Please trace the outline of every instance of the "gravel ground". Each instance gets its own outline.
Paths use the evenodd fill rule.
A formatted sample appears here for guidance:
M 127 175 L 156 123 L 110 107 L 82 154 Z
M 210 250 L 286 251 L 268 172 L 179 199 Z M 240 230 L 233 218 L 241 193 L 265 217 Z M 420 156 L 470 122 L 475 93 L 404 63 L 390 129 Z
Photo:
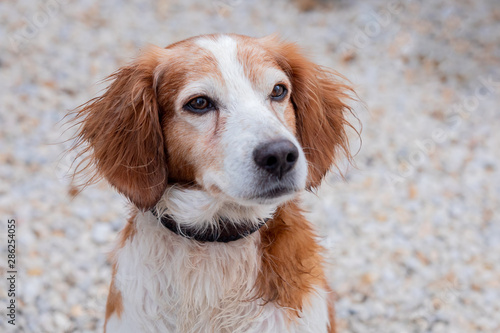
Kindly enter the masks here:
M 1 239 L 0 332 L 92 332 L 101 330 L 111 268 L 105 257 L 126 217 L 125 201 L 103 183 L 90 187 L 73 199 L 67 175 L 72 155 L 62 155 L 69 143 L 62 143 L 71 133 L 62 134 L 61 120 L 65 113 L 99 93 L 103 84 L 94 84 L 134 57 L 148 43 L 162 46 L 201 33 L 230 32 L 261 36 L 276 32 L 306 48 L 319 63 L 335 68 L 351 80 L 363 102 L 355 107 L 363 126 L 362 147 L 355 159 L 358 167 L 347 170 L 345 182 L 334 172 L 317 194 L 304 198 L 330 255 L 332 287 L 338 292 L 337 313 L 340 332 L 500 332 L 500 116 L 500 3 L 496 1 L 398 1 L 258 1 L 228 0 L 199 2 L 192 0 L 158 2 L 155 6 L 145 1 L 117 1 L 0 1 L 0 197 Z M 17 315 L 15 328 L 6 323 L 7 218 L 17 220 Z M 353 151 L 359 148 L 353 135 Z

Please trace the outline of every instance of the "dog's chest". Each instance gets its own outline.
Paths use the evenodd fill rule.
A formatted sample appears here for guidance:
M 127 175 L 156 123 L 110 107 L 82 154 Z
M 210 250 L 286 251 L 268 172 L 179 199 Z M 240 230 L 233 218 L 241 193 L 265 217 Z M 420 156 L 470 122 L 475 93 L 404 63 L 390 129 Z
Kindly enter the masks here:
M 135 232 L 119 245 L 114 257 L 116 268 L 113 284 L 121 296 L 122 310 L 119 316 L 117 310 L 107 319 L 106 333 L 117 332 L 190 332 L 254 332 L 258 333 L 277 332 L 326 332 L 328 312 L 326 302 L 326 292 L 319 288 L 305 301 L 307 309 L 301 313 L 300 318 L 291 321 L 287 311 L 271 302 L 264 304 L 263 300 L 254 298 L 254 287 L 261 266 L 260 237 L 258 232 L 236 242 L 198 244 L 164 229 L 154 221 L 142 221 L 138 217 L 135 227 Z
M 226 332 L 248 331 L 249 326 L 254 326 L 256 320 L 262 320 L 262 314 L 267 310 L 252 299 L 252 292 L 259 268 L 259 237 L 258 233 L 240 241 L 225 244 L 213 243 L 199 244 L 174 234 L 167 230 L 159 229 L 157 225 L 145 225 L 137 225 L 135 234 L 117 252 L 117 267 L 115 279 L 116 288 L 120 291 L 124 307 L 121 322 L 130 321 L 125 327 L 133 327 L 141 331 L 157 332 L 161 331 L 174 332 L 207 332 L 207 327 L 216 332 Z M 112 319 L 108 325 L 113 324 Z

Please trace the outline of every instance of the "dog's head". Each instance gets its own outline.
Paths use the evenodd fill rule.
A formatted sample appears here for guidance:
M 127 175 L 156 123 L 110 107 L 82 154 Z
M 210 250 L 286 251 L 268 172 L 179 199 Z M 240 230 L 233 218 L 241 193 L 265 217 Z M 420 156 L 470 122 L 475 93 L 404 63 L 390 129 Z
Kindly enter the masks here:
M 345 103 L 350 88 L 338 82 L 334 73 L 316 65 L 305 58 L 296 45 L 280 41 L 274 37 L 257 39 L 236 35 L 208 35 L 192 38 L 163 48 L 151 47 L 129 65 L 122 68 L 110 77 L 113 81 L 105 93 L 77 110 L 77 117 L 81 123 L 78 143 L 83 144 L 100 176 L 104 177 L 140 209 L 149 209 L 159 201 L 169 184 L 180 184 L 196 186 L 215 198 L 244 206 L 264 204 L 279 204 L 291 198 L 300 190 L 316 187 L 334 162 L 337 151 L 342 150 L 348 155 L 345 114 L 350 110 Z

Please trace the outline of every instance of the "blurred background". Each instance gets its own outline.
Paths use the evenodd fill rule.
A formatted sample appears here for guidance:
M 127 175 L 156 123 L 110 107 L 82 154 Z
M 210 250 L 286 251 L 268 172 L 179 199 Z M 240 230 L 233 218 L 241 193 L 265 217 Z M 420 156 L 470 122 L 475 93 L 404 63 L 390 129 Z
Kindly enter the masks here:
M 316 62 L 335 69 L 350 79 L 362 102 L 354 105 L 363 126 L 362 146 L 344 180 L 334 171 L 317 194 L 306 195 L 304 199 L 332 264 L 329 273 L 330 283 L 338 295 L 337 313 L 339 332 L 500 332 L 500 1 L 417 1 L 399 0 L 349 1 L 296 0 L 130 1 L 0 0 L 0 266 L 0 332 L 101 332 L 111 270 L 106 257 L 127 216 L 126 202 L 103 182 L 91 187 L 75 197 L 68 177 L 73 155 L 63 155 L 71 142 L 64 142 L 73 132 L 63 133 L 64 114 L 97 95 L 104 86 L 97 82 L 134 58 L 148 43 L 163 46 L 200 33 L 232 32 L 258 37 L 275 33 L 302 46 Z M 17 219 L 17 315 L 15 328 L 6 323 L 7 281 L 7 219 Z M 353 152 L 358 150 L 359 142 L 353 135 Z

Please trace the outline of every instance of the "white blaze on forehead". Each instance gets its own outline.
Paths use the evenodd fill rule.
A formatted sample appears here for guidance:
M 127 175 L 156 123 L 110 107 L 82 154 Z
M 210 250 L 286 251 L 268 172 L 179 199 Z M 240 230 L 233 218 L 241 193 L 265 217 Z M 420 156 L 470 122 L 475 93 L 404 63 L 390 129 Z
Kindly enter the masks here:
M 226 89 L 231 92 L 231 97 L 237 95 L 241 98 L 240 93 L 244 92 L 249 93 L 253 91 L 251 84 L 247 77 L 245 76 L 243 68 L 237 57 L 237 42 L 229 36 L 222 35 L 218 37 L 215 40 L 211 38 L 201 38 L 196 41 L 197 45 L 211 52 L 217 61 L 218 68 L 226 85 Z

